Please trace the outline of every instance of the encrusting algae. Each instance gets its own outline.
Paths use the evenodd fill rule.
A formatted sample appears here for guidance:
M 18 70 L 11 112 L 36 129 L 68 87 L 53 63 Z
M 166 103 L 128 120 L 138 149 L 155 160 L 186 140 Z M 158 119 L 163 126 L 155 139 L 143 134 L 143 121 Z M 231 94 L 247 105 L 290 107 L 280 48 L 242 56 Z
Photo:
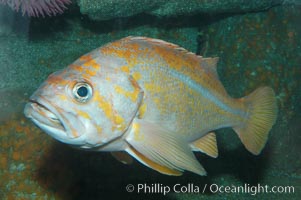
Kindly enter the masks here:
M 57 196 L 60 199 L 62 195 L 66 195 L 66 199 L 70 199 L 71 196 L 67 194 L 69 190 L 68 188 L 74 186 L 69 182 L 72 180 L 68 174 L 67 170 L 62 163 L 58 163 L 45 166 L 45 158 L 50 156 L 50 161 L 54 163 L 58 156 L 50 154 L 52 147 L 52 140 L 46 138 L 37 127 L 33 126 L 22 116 L 13 115 L 9 121 L 2 121 L 0 125 L 0 131 L 1 135 L 0 140 L 1 153 L 0 160 L 0 198 L 4 200 L 29 199 L 40 199 L 46 196 L 51 197 Z M 60 174 L 59 176 L 55 175 L 50 177 L 51 176 L 46 174 L 53 171 L 56 165 L 59 167 L 54 174 Z M 58 188 L 57 180 L 65 184 L 65 186 Z M 49 190 L 50 187 L 58 191 Z

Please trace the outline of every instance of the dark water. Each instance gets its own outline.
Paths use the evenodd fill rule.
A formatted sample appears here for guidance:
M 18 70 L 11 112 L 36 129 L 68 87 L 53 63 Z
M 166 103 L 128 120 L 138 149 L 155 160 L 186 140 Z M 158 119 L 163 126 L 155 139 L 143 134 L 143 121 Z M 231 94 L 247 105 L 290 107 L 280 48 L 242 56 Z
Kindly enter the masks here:
M 301 193 L 301 103 L 301 23 L 301 6 L 281 5 L 259 12 L 232 14 L 214 14 L 186 16 L 174 16 L 170 18 L 159 18 L 151 15 L 141 14 L 131 17 L 97 21 L 90 20 L 86 15 L 81 15 L 77 6 L 72 6 L 65 14 L 50 18 L 27 18 L 13 12 L 8 7 L 0 7 L 0 133 L 0 199 L 138 199 L 246 199 L 256 197 L 262 199 L 301 199 Z M 276 91 L 279 113 L 277 121 L 271 132 L 267 145 L 259 156 L 254 156 L 248 153 L 232 130 L 226 129 L 217 131 L 217 138 L 219 157 L 214 159 L 202 154 L 196 155 L 209 174 L 204 178 L 188 172 L 179 178 L 162 175 L 135 162 L 131 165 L 124 165 L 116 161 L 109 153 L 87 152 L 74 149 L 55 141 L 37 128 L 23 116 L 23 107 L 29 96 L 49 74 L 68 65 L 83 54 L 106 43 L 129 35 L 144 36 L 162 39 L 179 45 L 204 57 L 219 56 L 218 72 L 221 80 L 230 94 L 235 97 L 243 96 L 259 86 L 268 85 Z M 271 187 L 276 186 L 281 191 L 268 193 L 262 191 L 255 195 L 254 189 L 257 185 Z M 249 188 L 247 193 L 225 192 L 225 186 L 233 187 L 240 186 Z M 177 184 L 177 188 L 164 196 L 161 191 L 168 188 L 172 189 Z M 132 184 L 136 189 L 130 193 L 125 190 L 128 184 Z M 288 185 L 294 187 L 294 192 L 284 191 Z M 148 189 L 137 192 L 138 186 L 148 186 Z M 222 188 L 220 192 L 214 191 L 216 185 Z

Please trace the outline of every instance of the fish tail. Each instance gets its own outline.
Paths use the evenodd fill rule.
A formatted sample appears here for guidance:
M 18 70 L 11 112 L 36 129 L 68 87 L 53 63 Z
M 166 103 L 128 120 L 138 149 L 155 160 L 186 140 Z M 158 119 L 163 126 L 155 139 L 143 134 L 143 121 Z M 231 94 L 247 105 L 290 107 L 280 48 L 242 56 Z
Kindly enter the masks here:
M 256 155 L 260 154 L 260 153 L 265 145 L 268 137 L 269 132 L 276 120 L 277 114 L 277 110 L 276 99 L 274 91 L 269 87 L 262 87 L 257 89 L 249 95 L 240 99 L 246 107 L 247 114 L 245 119 L 240 125 L 233 128 L 248 151 Z

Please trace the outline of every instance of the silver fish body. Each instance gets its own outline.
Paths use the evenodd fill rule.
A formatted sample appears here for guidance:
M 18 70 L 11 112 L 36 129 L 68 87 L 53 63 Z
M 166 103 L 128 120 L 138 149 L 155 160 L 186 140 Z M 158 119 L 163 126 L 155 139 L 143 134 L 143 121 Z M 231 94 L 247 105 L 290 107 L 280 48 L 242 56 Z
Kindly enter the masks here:
M 30 102 L 25 107 L 25 115 L 48 134 L 60 141 L 81 148 L 93 149 L 99 151 L 126 152 L 145 165 L 165 174 L 172 175 L 181 175 L 184 170 L 191 171 L 200 175 L 206 175 L 205 170 L 196 159 L 192 151 L 200 151 L 216 158 L 218 154 L 214 130 L 226 127 L 233 127 L 247 149 L 255 155 L 259 154 L 265 145 L 270 130 L 275 121 L 277 114 L 277 110 L 274 92 L 270 87 L 259 88 L 249 95 L 239 99 L 234 99 L 229 96 L 218 78 L 216 70 L 217 58 L 205 58 L 196 55 L 176 45 L 160 40 L 142 37 L 128 37 L 108 44 L 81 57 L 66 68 L 51 75 L 30 98 Z M 114 156 L 125 162 L 129 159 L 123 154 L 115 153 Z

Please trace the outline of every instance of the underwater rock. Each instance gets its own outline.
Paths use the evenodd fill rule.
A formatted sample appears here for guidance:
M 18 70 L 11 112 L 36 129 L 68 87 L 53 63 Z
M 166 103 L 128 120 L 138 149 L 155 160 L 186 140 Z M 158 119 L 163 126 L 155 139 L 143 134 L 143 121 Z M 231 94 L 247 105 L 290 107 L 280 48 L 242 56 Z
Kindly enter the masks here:
M 16 14 L 13 10 L 9 9 L 4 5 L 3 4 L 2 6 L 0 2 L 0 38 L 1 37 L 7 36 L 14 33 L 20 33 L 20 32 L 24 33 L 28 33 L 29 26 L 29 22 L 30 22 L 29 18 L 24 18 L 20 15 Z M 1 49 L 0 50 L 0 55 L 5 49 L 3 48 Z M 0 47 L 3 47 L 3 44 L 1 44 L 2 46 Z M 0 86 L 1 88 L 1 83 Z
M 11 11 L 7 11 L 4 6 L 1 6 L 0 4 L 0 36 L 6 35 L 10 33 L 11 33 L 13 21 L 13 13 Z
M 160 17 L 167 16 L 167 17 L 181 15 L 191 15 L 201 13 L 207 14 L 218 13 L 237 13 L 255 11 L 259 11 L 264 10 L 276 5 L 280 5 L 285 0 L 256 0 L 252 1 L 244 0 L 227 0 L 223 1 L 217 0 L 189 0 L 191 1 L 183 0 L 176 0 L 172 1 L 166 0 L 155 0 L 151 1 L 147 0 L 113 0 L 77 0 L 80 10 L 82 14 L 87 14 L 91 19 L 98 20 L 105 20 L 114 18 L 119 17 L 128 17 L 137 14 L 141 13 L 145 13 L 153 15 Z

